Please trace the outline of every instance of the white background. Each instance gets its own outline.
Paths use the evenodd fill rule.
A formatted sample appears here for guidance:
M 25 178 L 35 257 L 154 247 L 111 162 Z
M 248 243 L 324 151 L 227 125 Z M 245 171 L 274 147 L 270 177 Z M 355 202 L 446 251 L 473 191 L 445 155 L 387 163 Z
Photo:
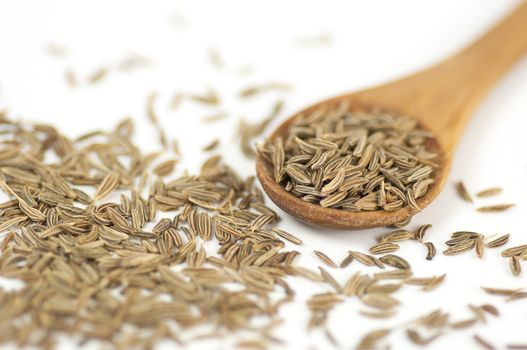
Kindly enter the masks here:
M 235 138 L 238 120 L 242 117 L 257 121 L 266 115 L 278 96 L 286 101 L 286 108 L 272 127 L 295 111 L 324 98 L 388 81 L 428 66 L 452 54 L 481 34 L 519 2 L 515 0 L 371 1 L 86 1 L 0 1 L 0 108 L 7 108 L 13 117 L 56 125 L 69 136 L 100 128 L 110 129 L 124 116 L 133 116 L 137 126 L 136 142 L 149 151 L 158 148 L 157 134 L 145 117 L 145 96 L 156 90 L 160 96 L 156 106 L 160 121 L 171 137 L 179 140 L 183 155 L 178 174 L 185 169 L 195 170 L 206 157 L 201 148 L 213 137 L 221 139 L 220 151 L 226 162 L 245 175 L 254 174 L 254 163 L 240 154 Z M 523 58 L 500 82 L 477 111 L 459 143 L 449 182 L 435 202 L 415 217 L 409 228 L 432 222 L 428 238 L 438 246 L 438 256 L 431 262 L 426 261 L 424 247 L 411 242 L 403 243 L 400 254 L 411 261 L 416 277 L 447 273 L 446 282 L 434 292 L 424 293 L 409 285 L 395 295 L 403 303 L 396 317 L 388 320 L 371 320 L 357 315 L 364 307 L 356 300 L 349 300 L 337 307 L 327 322 L 342 348 L 348 349 L 356 345 L 362 334 L 376 328 L 400 326 L 427 312 L 440 307 L 458 321 L 470 316 L 465 304 L 494 303 L 501 311 L 501 317 L 467 330 L 449 332 L 426 349 L 476 349 L 472 336 L 477 332 L 501 348 L 508 343 L 526 343 L 527 299 L 508 304 L 483 293 L 479 286 L 508 287 L 526 287 L 526 273 L 516 278 L 510 274 L 507 261 L 499 256 L 499 250 L 489 250 L 481 261 L 472 253 L 451 257 L 440 254 L 450 233 L 459 230 L 474 230 L 488 235 L 506 233 L 513 235 L 510 245 L 527 244 L 526 215 L 527 137 L 527 58 Z M 338 232 L 307 227 L 284 215 L 280 226 L 304 239 L 300 264 L 315 268 L 320 264 L 311 251 L 318 248 L 339 262 L 350 249 L 365 251 L 385 229 L 350 232 Z M 275 332 L 292 349 L 331 348 L 326 338 L 319 332 L 306 333 L 308 313 L 305 301 L 311 294 L 328 290 L 325 286 L 314 286 L 299 279 L 290 279 L 291 285 L 298 291 L 295 303 L 284 306 L 281 313 L 286 323 Z M 477 205 L 514 202 L 518 207 L 501 214 L 482 214 L 456 196 L 452 183 L 461 178 L 473 192 L 492 186 L 504 186 L 503 194 L 495 198 L 478 200 Z M 113 71 L 98 84 L 88 85 L 85 79 L 102 65 L 114 65 L 131 51 L 150 57 L 153 65 L 128 73 Z M 189 102 L 172 112 L 167 106 L 175 92 L 203 92 L 208 86 L 220 91 L 223 102 L 221 108 L 199 108 Z M 286 82 L 295 88 L 289 93 L 270 92 L 243 102 L 236 97 L 237 92 L 251 83 Z M 332 35 L 332 42 L 329 46 L 301 47 L 295 44 L 295 38 L 322 34 Z M 215 71 L 209 61 L 206 52 L 216 46 L 227 65 L 223 71 Z M 356 270 L 377 272 L 354 263 L 347 268 L 331 271 L 342 283 Z M 411 349 L 400 327 L 389 339 L 392 349 Z M 69 54 L 63 58 L 52 57 L 43 50 L 49 42 L 66 47 Z M 204 125 L 202 117 L 223 109 L 229 112 L 229 119 Z M 221 341 L 203 342 L 189 348 L 230 348 L 233 339 Z M 64 73 L 67 68 L 73 70 L 81 82 L 74 90 L 66 84 Z M 254 67 L 254 72 L 244 77 L 237 76 L 236 69 L 247 64 Z M 186 25 L 178 29 L 173 18 L 185 19 Z M 69 349 L 75 344 L 65 339 L 60 348 Z

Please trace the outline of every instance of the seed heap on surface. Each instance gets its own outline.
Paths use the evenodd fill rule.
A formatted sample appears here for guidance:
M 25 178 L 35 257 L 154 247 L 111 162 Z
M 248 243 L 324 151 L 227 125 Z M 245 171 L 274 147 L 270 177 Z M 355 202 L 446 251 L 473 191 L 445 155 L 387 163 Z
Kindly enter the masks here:
M 187 342 L 183 329 L 207 323 L 221 330 L 247 330 L 257 332 L 264 340 L 268 336 L 279 306 L 294 295 L 283 276 L 293 273 L 290 267 L 298 252 L 282 250 L 284 243 L 280 237 L 299 243 L 295 237 L 271 226 L 277 219 L 276 213 L 264 205 L 262 195 L 254 185 L 254 178 L 242 179 L 216 157 L 208 159 L 197 176 L 186 175 L 166 182 L 162 177 L 149 178 L 148 170 L 156 155 L 143 155 L 130 141 L 133 128 L 130 120 L 123 121 L 113 132 L 92 132 L 73 140 L 64 136 L 51 126 L 38 124 L 28 128 L 4 119 L 1 123 L 0 160 L 0 186 L 10 199 L 0 205 L 0 228 L 2 232 L 0 267 L 0 276 L 20 279 L 26 282 L 20 291 L 0 290 L 0 343 L 14 341 L 19 346 L 52 347 L 58 333 L 67 333 L 81 340 L 100 339 L 122 348 L 132 346 L 149 347 L 165 337 L 180 342 Z M 202 245 L 210 241 L 217 243 L 217 254 L 209 257 Z M 257 316 L 267 319 L 270 327 L 256 328 L 250 321 Z M 280 290 L 283 294 L 281 302 L 271 301 L 270 292 Z M 171 213 L 169 217 L 157 218 L 161 212 Z M 240 288 L 226 288 L 231 283 L 239 284 Z M 157 165 L 157 173 L 166 174 Z M 165 161 L 161 168 L 170 168 Z M 149 191 L 142 190 L 148 182 Z
M 395 210 L 409 205 L 415 212 L 420 210 L 415 200 L 424 195 L 434 180 L 434 170 L 437 166 L 437 155 L 426 147 L 427 140 L 432 137 L 431 133 L 418 128 L 417 123 L 414 119 L 378 112 L 366 113 L 350 112 L 347 104 L 343 103 L 332 109 L 320 108 L 308 114 L 299 116 L 290 128 L 286 137 L 268 141 L 258 148 L 259 154 L 272 166 L 274 180 L 284 186 L 285 190 L 305 201 L 325 207 L 352 211 L 369 210 Z
M 279 216 L 264 204 L 263 195 L 255 186 L 254 177 L 243 180 L 217 156 L 204 162 L 199 175 L 184 175 L 174 179 L 164 179 L 174 170 L 175 159 L 156 161 L 161 152 L 144 155 L 131 141 L 134 126 L 130 119 L 124 120 L 111 132 L 95 131 L 70 140 L 52 126 L 39 124 L 28 127 L 3 118 L 0 123 L 0 188 L 10 198 L 0 205 L 0 276 L 21 279 L 25 285 L 19 290 L 0 290 L 0 344 L 14 342 L 19 346 L 32 345 L 41 348 L 53 348 L 59 335 L 68 334 L 84 342 L 95 339 L 105 341 L 117 348 L 141 347 L 150 348 L 163 339 L 170 339 L 181 344 L 197 340 L 200 336 L 185 330 L 210 325 L 216 330 L 202 336 L 207 337 L 243 331 L 253 334 L 253 339 L 239 340 L 238 346 L 262 347 L 280 341 L 272 335 L 272 329 L 280 322 L 278 311 L 283 304 L 294 300 L 295 292 L 287 282 L 288 275 L 327 285 L 332 291 L 312 295 L 306 304 L 312 313 L 308 328 L 322 327 L 330 343 L 338 343 L 325 324 L 332 309 L 349 298 L 358 298 L 364 307 L 358 314 L 375 319 L 392 318 L 401 304 L 395 293 L 403 288 L 417 286 L 423 291 L 432 291 L 444 282 L 446 274 L 416 278 L 408 261 L 394 254 L 405 240 L 418 242 L 427 248 L 429 260 L 435 255 L 435 247 L 424 239 L 431 225 L 423 225 L 414 231 L 400 229 L 382 234 L 367 254 L 352 250 L 339 266 L 344 269 L 354 261 L 384 271 L 368 274 L 354 271 L 342 285 L 325 267 L 314 271 L 294 264 L 299 252 L 285 250 L 285 241 L 301 245 L 300 239 L 274 226 Z M 509 235 L 488 239 L 478 233 L 463 231 L 452 234 L 448 253 L 456 254 L 474 248 L 481 257 L 484 247 L 495 248 L 508 243 Z M 504 250 L 501 255 L 510 258 L 512 272 L 520 274 L 520 260 L 525 258 L 527 247 L 522 245 Z M 439 333 L 424 337 L 415 325 L 406 330 L 409 339 L 420 346 L 436 340 Z M 487 293 L 508 296 L 510 300 L 525 299 L 525 291 L 484 288 Z M 366 335 L 357 348 L 368 346 L 389 335 L 389 328 Z M 448 324 L 450 329 L 462 329 L 476 324 L 481 319 L 471 318 Z M 327 266 L 335 269 L 338 265 L 323 252 L 315 250 L 314 254 Z M 215 255 L 206 252 L 204 245 L 217 247 Z

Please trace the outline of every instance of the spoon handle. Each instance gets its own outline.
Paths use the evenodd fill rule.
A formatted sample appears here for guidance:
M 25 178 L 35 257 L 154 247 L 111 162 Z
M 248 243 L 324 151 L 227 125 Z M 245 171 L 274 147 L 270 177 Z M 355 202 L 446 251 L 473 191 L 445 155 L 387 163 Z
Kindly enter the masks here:
M 451 155 L 464 128 L 474 110 L 486 94 L 508 67 L 527 51 L 527 2 L 523 1 L 517 9 L 478 40 L 456 55 L 430 68 L 394 82 L 354 94 L 352 97 L 364 103 L 374 102 L 391 107 L 396 111 L 408 114 L 416 118 L 428 129 L 435 133 L 447 156 Z

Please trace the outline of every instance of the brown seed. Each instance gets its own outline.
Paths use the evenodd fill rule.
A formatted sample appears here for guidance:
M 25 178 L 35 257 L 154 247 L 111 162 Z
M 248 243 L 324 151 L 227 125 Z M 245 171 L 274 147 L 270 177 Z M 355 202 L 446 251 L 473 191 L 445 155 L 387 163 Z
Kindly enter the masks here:
M 523 292 L 523 289 L 506 289 L 500 288 L 480 287 L 487 293 L 493 295 L 497 295 L 513 297 L 518 294 Z
M 396 242 L 414 239 L 415 236 L 413 232 L 406 230 L 397 230 L 382 235 L 378 240 L 380 242 Z
M 485 206 L 477 208 L 477 211 L 482 212 L 501 212 L 506 210 L 515 206 L 515 204 L 499 204 L 495 205 Z
M 502 246 L 506 244 L 509 240 L 510 236 L 509 234 L 505 234 L 491 241 L 486 244 L 486 247 L 490 248 L 494 248 Z
M 340 285 L 334 278 L 331 274 L 321 267 L 319 267 L 321 274 L 325 281 L 329 283 L 337 292 L 338 293 L 342 293 L 342 288 Z
M 400 270 L 395 270 L 383 272 L 375 273 L 373 277 L 377 280 L 388 279 L 405 279 L 410 278 L 413 274 L 411 270 L 404 270 L 398 269 Z
M 99 68 L 89 76 L 88 81 L 90 84 L 94 84 L 99 82 L 107 75 L 109 70 L 108 69 L 107 67 L 101 67 Z
M 275 228 L 274 227 L 272 231 L 282 238 L 283 238 L 295 244 L 300 245 L 302 244 L 302 240 L 301 240 L 295 236 L 285 231 Z
M 372 256 L 360 252 L 354 251 L 349 251 L 349 254 L 355 259 L 364 265 L 368 266 L 372 266 L 375 265 L 375 262 Z
M 426 258 L 427 260 L 431 260 L 435 257 L 436 253 L 436 249 L 432 242 L 427 242 L 423 244 L 426 246 L 427 250 L 427 254 Z
M 345 259 L 343 259 L 340 265 L 341 268 L 345 268 L 346 267 L 353 261 L 354 257 L 354 255 L 350 253 L 349 252 Z
M 499 314 L 499 310 L 498 312 L 497 308 L 492 305 L 488 304 L 484 304 L 480 306 L 480 308 L 488 313 L 493 314 L 491 315 L 498 316 Z
M 381 254 L 390 253 L 395 251 L 399 249 L 399 245 L 389 242 L 385 242 L 374 245 L 369 250 L 370 255 L 371 254 Z
M 425 338 L 421 336 L 418 332 L 412 329 L 408 329 L 407 328 L 406 333 L 408 337 L 414 344 L 423 346 L 424 345 L 428 345 L 440 336 L 443 334 L 439 333 L 438 333 L 428 338 Z
M 220 98 L 218 94 L 215 90 L 211 89 L 209 89 L 203 94 L 188 94 L 187 97 L 191 100 L 198 103 L 206 105 L 218 105 L 220 102 Z
M 496 350 L 496 348 L 491 344 L 480 336 L 478 335 L 474 335 L 474 339 L 477 344 L 484 349 L 489 350 Z
M 228 113 L 224 112 L 218 112 L 220 113 L 216 113 L 208 115 L 202 118 L 202 121 L 206 123 L 210 123 L 226 119 L 228 117 Z
M 425 224 L 427 225 L 422 225 L 418 230 L 415 235 L 415 239 L 421 242 L 423 241 L 425 236 L 427 232 L 432 226 L 431 224 Z
M 445 327 L 449 318 L 449 314 L 445 313 L 439 309 L 433 311 L 426 315 L 416 320 L 415 323 L 423 326 L 430 329 L 439 329 Z
M 473 200 L 471 196 L 467 190 L 463 182 L 461 181 L 460 181 L 456 183 L 456 188 L 459 196 L 463 199 L 468 202 L 473 203 Z
M 169 160 L 167 160 L 157 165 L 153 170 L 154 173 L 159 176 L 164 176 L 168 175 L 173 171 L 177 161 L 173 159 Z
M 526 252 L 527 252 L 527 243 L 526 245 L 522 245 L 509 248 L 503 251 L 502 250 L 501 256 L 504 257 L 509 257 L 521 255 Z
M 497 195 L 501 193 L 502 191 L 503 190 L 499 187 L 492 187 L 494 188 L 489 188 L 481 191 L 477 193 L 476 197 L 488 197 Z
M 395 315 L 395 311 L 394 310 L 390 310 L 370 311 L 364 311 L 363 310 L 359 311 L 359 315 L 360 314 L 367 317 L 376 319 L 380 319 L 389 318 Z
M 102 181 L 97 190 L 95 194 L 95 200 L 99 200 L 103 198 L 115 190 L 119 186 L 120 180 L 120 175 L 117 171 L 112 171 L 107 174 Z
M 216 139 L 210 142 L 210 143 L 203 147 L 203 151 L 205 151 L 207 152 L 215 150 L 219 145 L 220 144 L 219 140 Z
M 410 263 L 401 257 L 392 254 L 388 254 L 383 256 L 379 258 L 380 261 L 385 264 L 399 269 L 411 269 Z
M 475 247 L 476 253 L 479 258 L 483 258 L 484 252 L 484 246 L 485 248 L 484 241 L 484 237 L 485 236 L 481 235 L 480 236 L 476 238 L 476 242 Z
M 477 240 L 473 239 L 467 239 L 449 248 L 442 253 L 445 255 L 457 255 L 472 249 L 475 245 Z
M 402 282 L 406 284 L 417 285 L 423 286 L 422 290 L 427 291 L 429 291 L 434 289 L 445 280 L 446 274 L 443 274 L 443 275 L 424 278 L 408 278 Z
M 521 267 L 520 260 L 518 256 L 513 256 L 509 258 L 509 262 L 511 271 L 514 276 L 519 276 L 521 273 Z
M 252 86 L 247 87 L 240 91 L 239 96 L 243 98 L 246 98 L 251 97 L 257 94 L 265 91 L 274 90 L 282 90 L 287 91 L 291 89 L 287 84 L 279 83 L 269 83 L 265 84 Z
M 337 266 L 334 261 L 325 254 L 319 251 L 315 250 L 314 253 L 322 262 L 328 266 L 336 268 Z
M 477 323 L 477 319 L 473 318 L 474 319 L 469 319 L 455 322 L 450 324 L 450 328 L 455 329 L 464 329 L 472 326 Z
M 358 350 L 367 350 L 375 348 L 378 342 L 390 334 L 391 330 L 387 329 L 380 329 L 368 333 L 362 337 L 361 341 L 359 343 L 356 348 Z

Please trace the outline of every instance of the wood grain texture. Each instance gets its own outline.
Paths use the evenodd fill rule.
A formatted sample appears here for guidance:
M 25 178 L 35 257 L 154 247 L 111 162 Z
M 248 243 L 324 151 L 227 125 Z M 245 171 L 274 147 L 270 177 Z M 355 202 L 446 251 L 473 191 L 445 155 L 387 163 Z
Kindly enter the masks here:
M 515 11 L 477 41 L 458 54 L 430 68 L 393 82 L 355 93 L 343 95 L 321 102 L 295 114 L 275 130 L 270 139 L 286 134 L 295 117 L 324 105 L 335 105 L 344 100 L 349 101 L 352 110 L 368 110 L 378 108 L 397 115 L 407 115 L 416 119 L 421 127 L 434 133 L 436 140 L 431 140 L 428 146 L 434 149 L 439 155 L 440 168 L 436 172 L 435 177 L 436 181 L 425 195 L 417 200 L 418 207 L 423 208 L 432 202 L 441 191 L 450 170 L 452 155 L 464 128 L 476 108 L 488 92 L 506 70 L 527 51 L 527 2 L 523 2 Z M 393 211 L 369 211 L 353 212 L 328 208 L 306 202 L 285 191 L 280 185 L 274 182 L 271 167 L 259 156 L 256 162 L 257 176 L 264 189 L 274 203 L 290 214 L 304 222 L 316 226 L 339 229 L 361 229 L 386 226 L 403 220 L 416 213 L 408 207 Z

